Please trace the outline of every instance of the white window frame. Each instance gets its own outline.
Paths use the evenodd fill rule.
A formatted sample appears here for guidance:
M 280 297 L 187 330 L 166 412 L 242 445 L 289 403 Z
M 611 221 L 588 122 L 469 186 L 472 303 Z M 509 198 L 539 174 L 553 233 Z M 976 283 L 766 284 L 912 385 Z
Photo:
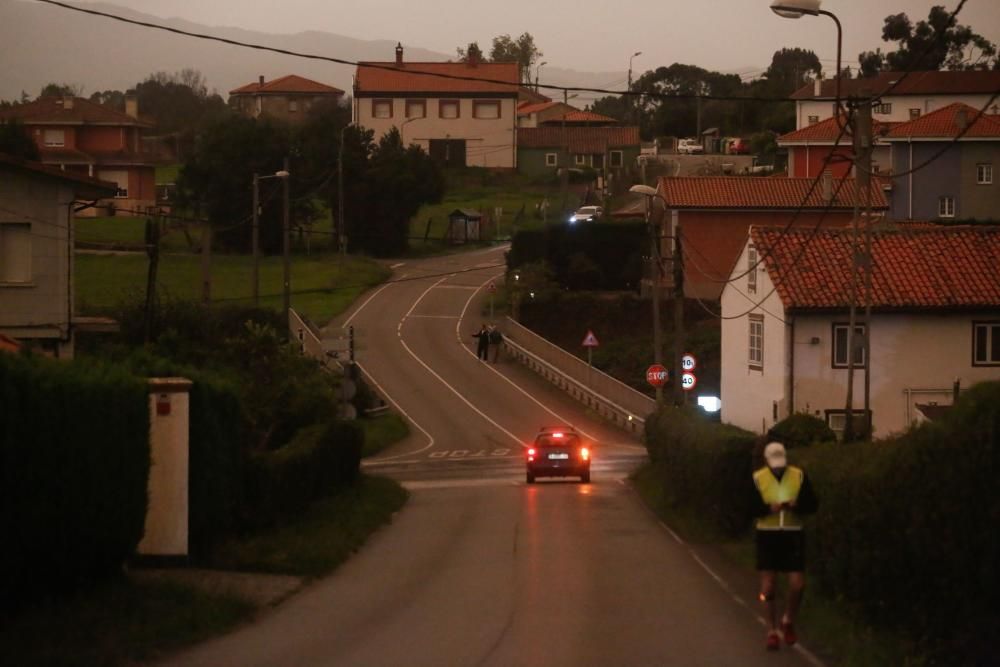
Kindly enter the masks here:
M 452 120 L 461 118 L 461 105 L 459 100 L 455 99 L 443 99 L 439 101 L 439 118 L 448 120 Z M 454 115 L 450 115 L 445 111 L 448 109 L 454 109 Z
M 835 369 L 848 369 L 848 356 L 849 352 L 846 348 L 850 323 L 836 322 L 832 324 L 831 357 L 831 367 Z M 866 334 L 866 324 L 855 324 L 855 335 L 852 341 L 856 347 L 855 356 L 853 365 L 855 369 L 862 369 L 866 367 L 865 351 L 863 345 L 857 345 L 857 341 Z
M 747 254 L 747 290 L 748 294 L 755 294 L 757 290 L 757 272 L 758 256 L 756 248 L 752 245 L 748 245 Z
M 976 165 L 977 175 L 977 185 L 989 185 L 993 184 L 993 174 L 992 163 L 979 163 Z
M 426 99 L 407 99 L 405 102 L 405 112 L 404 114 L 407 119 L 421 119 L 426 118 Z M 411 113 L 411 110 L 419 110 L 420 114 Z
M 31 224 L 27 222 L 1 222 L 0 227 L 0 284 L 11 285 L 31 284 L 32 280 L 32 243 Z
M 43 144 L 47 147 L 65 147 L 65 129 L 51 128 L 43 129 Z
M 835 434 L 838 441 L 842 441 L 847 419 L 847 411 L 843 409 L 837 410 L 826 410 L 826 421 L 828 426 Z M 866 413 L 864 410 L 852 410 L 852 414 L 854 418 L 855 427 L 859 427 L 863 429 L 866 423 L 870 421 L 865 419 Z
M 558 167 L 558 153 L 545 153 L 545 165 L 548 167 Z
M 580 166 L 587 166 L 587 155 L 583 154 L 574 154 L 574 161 L 575 165 Z
M 818 124 L 819 120 L 819 116 L 817 115 L 809 115 L 807 118 L 807 124 L 810 125 Z
M 748 365 L 751 370 L 763 370 L 764 358 L 763 360 L 764 342 L 764 322 L 763 315 L 752 314 L 748 316 Z
M 610 150 L 609 153 L 609 168 L 621 168 L 624 164 L 624 155 L 622 150 Z
M 921 115 L 921 108 L 909 108 L 909 119 L 912 120 L 919 118 Z
M 939 205 L 938 218 L 955 218 L 955 197 L 947 195 L 943 195 L 939 197 Z
M 972 366 L 1000 366 L 1000 355 L 994 356 L 992 352 L 994 347 L 1000 347 L 998 340 L 1000 336 L 1000 321 L 973 321 L 972 326 Z M 980 354 L 980 340 L 982 342 L 983 354 Z
M 381 98 L 372 100 L 372 117 L 376 119 L 391 119 L 393 116 L 393 101 L 390 99 Z M 388 113 L 385 115 L 380 115 L 379 110 L 381 109 L 386 109 Z
M 883 115 L 891 115 L 892 111 L 892 103 L 884 103 L 873 105 L 873 113 Z
M 473 100 L 472 109 L 472 116 L 474 119 L 489 120 L 498 120 L 502 118 L 502 108 L 500 100 Z M 486 109 L 495 109 L 495 115 L 484 115 L 482 111 Z

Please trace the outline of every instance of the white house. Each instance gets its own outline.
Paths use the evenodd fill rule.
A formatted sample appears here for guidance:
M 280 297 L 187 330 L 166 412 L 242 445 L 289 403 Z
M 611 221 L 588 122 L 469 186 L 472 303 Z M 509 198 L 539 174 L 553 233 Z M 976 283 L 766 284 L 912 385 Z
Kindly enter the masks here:
M 881 72 L 872 78 L 852 79 L 841 79 L 841 100 L 851 96 L 877 95 L 879 99 L 873 107 L 873 119 L 883 122 L 905 122 L 958 101 L 978 109 L 983 108 L 1000 88 L 1000 71 L 919 71 L 905 75 L 901 72 Z M 808 83 L 791 96 L 796 102 L 796 129 L 800 130 L 835 115 L 834 106 L 836 86 L 835 78 Z M 991 114 L 1000 112 L 1000 103 L 990 110 Z
M 359 62 L 354 81 L 354 122 L 375 132 L 376 140 L 394 127 L 398 129 L 404 144 L 419 144 L 435 159 L 446 166 L 472 166 L 513 169 L 516 165 L 516 132 L 518 120 L 519 66 L 516 62 L 489 63 L 471 59 L 467 62 L 404 62 L 402 45 L 397 45 L 395 62 Z
M 918 405 L 950 405 L 955 381 L 964 387 L 1000 376 L 1000 227 L 942 227 L 927 225 L 872 232 L 872 320 L 866 328 L 861 307 L 855 331 L 870 330 L 870 362 L 856 345 L 853 410 L 862 417 L 865 375 L 870 370 L 870 410 L 875 437 L 896 433 L 923 418 Z M 843 430 L 846 406 L 852 233 L 850 229 L 784 230 L 778 228 L 754 227 L 722 293 L 721 370 L 722 420 L 758 433 L 793 413 L 807 412 L 823 419 L 836 431 Z M 859 304 L 865 295 L 859 271 Z

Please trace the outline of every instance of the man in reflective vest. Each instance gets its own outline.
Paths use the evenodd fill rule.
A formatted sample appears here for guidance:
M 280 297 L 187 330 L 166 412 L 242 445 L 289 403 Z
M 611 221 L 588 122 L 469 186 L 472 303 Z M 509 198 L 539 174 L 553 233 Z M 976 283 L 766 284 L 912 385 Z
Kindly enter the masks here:
M 782 633 L 786 643 L 792 646 L 797 640 L 794 624 L 805 586 L 805 539 L 802 516 L 817 511 L 818 502 L 808 478 L 801 468 L 788 465 L 785 447 L 781 442 L 770 441 L 763 452 L 766 465 L 753 473 L 756 525 L 755 533 L 757 568 L 760 573 L 760 598 L 769 624 L 766 645 L 767 650 L 778 650 Z M 789 587 L 788 598 L 779 633 L 775 602 L 775 586 L 778 572 L 787 572 Z

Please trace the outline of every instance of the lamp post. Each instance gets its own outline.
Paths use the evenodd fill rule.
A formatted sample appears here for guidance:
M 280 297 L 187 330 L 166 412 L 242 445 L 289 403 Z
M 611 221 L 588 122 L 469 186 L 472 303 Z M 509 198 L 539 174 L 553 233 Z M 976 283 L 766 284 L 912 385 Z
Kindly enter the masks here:
M 651 240 L 650 278 L 653 326 L 653 358 L 654 364 L 660 365 L 662 361 L 662 351 L 660 309 L 660 273 L 661 269 L 660 254 L 660 235 L 653 225 L 651 212 L 653 197 L 657 196 L 657 191 L 650 186 L 640 184 L 631 186 L 629 192 L 642 195 L 646 198 L 645 217 Z M 663 395 L 662 386 L 656 386 L 655 393 L 657 406 L 663 406 Z M 674 382 L 680 382 L 680 376 L 674 368 Z
M 255 173 L 253 176 L 253 203 L 252 226 L 252 290 L 253 302 L 255 307 L 259 306 L 259 215 L 260 211 L 259 196 L 259 181 L 275 178 L 282 179 L 286 181 L 290 175 L 287 170 L 280 170 L 271 175 L 260 176 Z
M 419 117 L 413 117 L 405 119 L 400 125 L 399 128 L 401 144 L 403 145 L 404 151 L 406 147 L 406 143 L 404 137 L 404 129 L 407 124 L 416 120 L 419 120 Z
M 536 69 L 535 84 L 535 91 L 537 94 L 539 87 L 540 70 L 543 66 L 547 64 L 547 61 L 543 61 L 538 65 Z M 529 74 L 530 77 L 530 71 Z
M 630 56 L 627 79 L 627 91 L 631 94 L 632 82 L 632 62 L 635 57 L 642 55 L 642 51 L 638 51 Z M 627 111 L 631 112 L 634 107 L 631 95 L 626 98 Z M 627 117 L 631 117 L 631 113 L 626 113 Z
M 346 255 L 347 238 L 346 235 L 346 223 L 344 217 L 344 192 L 343 161 L 345 134 L 346 130 L 354 125 L 348 122 L 340 131 L 340 142 L 338 150 L 338 246 L 342 256 Z
M 773 0 L 769 8 L 776 14 L 784 18 L 798 19 L 806 15 L 814 16 L 819 15 L 827 16 L 835 22 L 837 30 L 837 47 L 835 81 L 835 96 L 834 117 L 840 125 L 841 76 L 842 30 L 842 26 L 837 16 L 830 12 L 819 8 L 822 0 Z
M 283 189 L 283 308 L 286 328 L 288 325 L 290 310 L 290 283 L 291 279 L 290 272 L 290 186 L 289 160 L 287 156 L 284 160 L 284 167 L 283 171 L 285 175 L 282 179 Z

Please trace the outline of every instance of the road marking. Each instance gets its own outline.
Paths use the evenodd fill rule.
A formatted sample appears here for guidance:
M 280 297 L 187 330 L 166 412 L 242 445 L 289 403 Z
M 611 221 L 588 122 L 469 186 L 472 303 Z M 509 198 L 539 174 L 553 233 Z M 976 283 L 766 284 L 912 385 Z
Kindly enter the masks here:
M 468 449 L 454 450 L 438 450 L 430 453 L 428 457 L 432 459 L 445 458 L 450 459 L 463 458 L 461 459 L 482 458 L 503 458 L 510 457 L 511 450 L 507 448 L 498 448 L 488 453 L 485 449 L 473 451 Z
M 369 296 L 347 319 L 343 324 L 343 327 L 347 327 L 354 318 L 367 306 L 369 302 L 377 296 L 383 291 L 392 285 L 394 283 L 387 282 Z
M 390 269 L 395 269 L 401 267 L 405 265 L 405 262 L 401 262 L 390 265 Z
M 438 289 L 443 289 L 466 290 L 478 290 L 479 288 L 475 286 L 461 285 L 436 285 L 435 287 Z
M 435 440 L 433 436 L 406 412 L 377 381 L 372 374 L 368 372 L 360 362 L 355 362 L 365 375 L 375 386 L 378 391 L 412 424 L 428 438 L 428 445 L 414 451 L 392 456 L 381 457 L 371 463 L 379 462 L 379 463 L 417 454 L 433 447 Z
M 456 319 L 457 316 L 453 315 L 422 315 L 418 314 L 409 316 L 410 318 L 419 319 L 442 319 L 449 320 Z

